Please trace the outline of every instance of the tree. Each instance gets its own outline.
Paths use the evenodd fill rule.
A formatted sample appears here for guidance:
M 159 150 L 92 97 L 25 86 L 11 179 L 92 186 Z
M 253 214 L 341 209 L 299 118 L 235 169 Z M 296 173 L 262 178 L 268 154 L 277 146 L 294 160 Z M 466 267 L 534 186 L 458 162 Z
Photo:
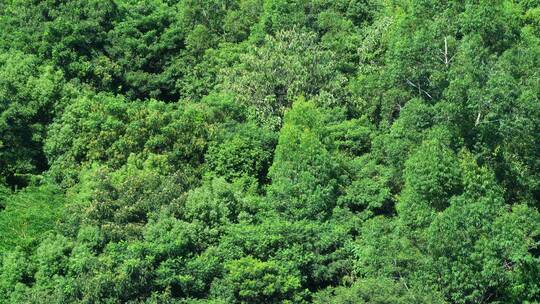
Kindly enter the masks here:
M 420 290 L 409 290 L 404 285 L 397 283 L 390 279 L 382 278 L 370 279 L 360 280 L 350 287 L 338 287 L 320 292 L 315 298 L 314 303 L 336 303 L 340 304 L 357 303 L 374 303 L 379 304 L 402 303 L 447 303 L 436 293 L 431 293 Z
M 278 212 L 295 219 L 320 219 L 325 217 L 334 205 L 337 194 L 337 164 L 321 142 L 323 122 L 323 117 L 313 103 L 304 101 L 300 99 L 293 106 L 291 110 L 286 113 L 284 125 L 281 131 L 275 153 L 274 160 L 269 172 L 272 182 L 268 189 L 269 201 Z
M 252 123 L 239 125 L 232 130 L 228 130 L 224 135 L 208 149 L 205 159 L 211 171 L 218 176 L 222 176 L 231 181 L 243 177 L 251 177 L 256 179 L 262 184 L 267 183 L 267 173 L 272 161 L 273 153 L 276 143 L 275 133 L 264 128 L 260 128 L 256 125 Z
M 332 54 L 320 48 L 313 33 L 297 30 L 279 31 L 275 37 L 267 36 L 262 46 L 249 49 L 247 53 L 240 56 L 240 64 L 224 70 L 223 80 L 220 85 L 224 90 L 232 93 L 240 102 L 249 106 L 250 116 L 254 119 L 275 129 L 279 129 L 285 111 L 299 95 L 304 94 L 308 97 L 313 97 L 325 91 L 329 94 L 334 94 L 338 87 L 332 86 L 339 76 L 333 73 L 333 67 Z
M 442 290 L 448 299 L 457 303 L 466 303 L 478 301 L 520 302 L 532 300 L 537 296 L 538 286 L 527 278 L 535 272 L 538 266 L 538 256 L 534 253 L 538 245 L 533 236 L 538 232 L 538 211 L 522 205 L 516 205 L 510 211 L 504 204 L 502 189 L 497 185 L 492 172 L 485 168 L 478 167 L 469 154 L 462 160 L 464 175 L 464 193 L 451 200 L 450 206 L 443 212 L 438 214 L 431 224 L 427 232 L 427 246 L 433 269 L 437 269 L 434 280 L 438 280 Z M 523 223 L 530 220 L 529 224 Z
M 400 196 L 400 200 L 396 207 L 401 219 L 406 225 L 410 225 L 414 229 L 425 227 L 432 220 L 436 213 L 441 211 L 449 206 L 449 201 L 454 194 L 459 194 L 460 190 L 460 180 L 461 174 L 458 159 L 455 154 L 444 141 L 436 137 L 437 138 L 425 140 L 422 144 L 407 160 L 405 164 L 404 174 L 405 184 Z M 435 133 L 440 130 L 434 129 Z
M 224 284 L 215 291 L 217 297 L 224 298 L 227 293 L 231 293 L 229 300 L 240 303 L 253 303 L 257 302 L 278 303 L 298 301 L 296 294 L 300 288 L 300 279 L 298 274 L 290 271 L 287 266 L 274 261 L 265 262 L 250 257 L 246 257 L 235 261 L 232 261 L 226 264 L 227 273 L 224 278 L 219 284 Z
M 166 174 L 186 170 L 195 174 L 203 162 L 208 142 L 214 134 L 214 125 L 231 119 L 225 104 L 187 103 L 184 108 L 177 104 L 167 104 L 155 100 L 130 102 L 122 96 L 112 96 L 108 94 L 92 95 L 79 98 L 67 107 L 65 111 L 50 128 L 45 148 L 51 167 L 49 175 L 64 186 L 72 186 L 77 180 L 79 171 L 93 164 L 102 164 L 116 170 L 125 165 L 130 159 L 139 166 L 156 167 Z
M 47 127 L 56 115 L 60 114 L 66 101 L 64 97 L 64 81 L 62 73 L 49 66 L 43 66 L 39 64 L 39 60 L 34 56 L 14 51 L 0 54 L 0 164 L 0 174 L 2 181 L 11 186 L 24 186 L 29 182 L 28 175 L 39 174 L 48 168 L 47 161 L 43 152 L 43 144 Z

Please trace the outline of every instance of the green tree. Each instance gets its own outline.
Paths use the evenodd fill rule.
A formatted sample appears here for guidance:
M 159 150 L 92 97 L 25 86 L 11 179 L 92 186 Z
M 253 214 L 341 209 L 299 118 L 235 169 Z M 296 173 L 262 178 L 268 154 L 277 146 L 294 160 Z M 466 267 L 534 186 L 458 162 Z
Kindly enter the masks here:
M 324 218 L 333 208 L 337 195 L 338 178 L 337 174 L 338 164 L 326 149 L 322 142 L 324 118 L 314 104 L 300 99 L 293 106 L 291 110 L 286 113 L 284 125 L 281 130 L 275 153 L 274 160 L 269 172 L 272 182 L 268 189 L 269 201 L 277 211 L 289 217 L 297 219 L 307 218 L 311 219 Z
M 217 124 L 231 119 L 227 104 L 187 103 L 183 107 L 178 104 L 167 104 L 155 100 L 130 102 L 121 96 L 112 96 L 108 94 L 98 94 L 79 98 L 67 107 L 65 111 L 50 127 L 45 148 L 51 167 L 49 174 L 56 181 L 66 186 L 72 186 L 77 180 L 80 169 L 89 167 L 93 164 L 103 164 L 112 169 L 118 169 L 125 165 L 129 158 L 140 167 L 144 166 L 158 168 L 164 174 L 185 170 L 197 174 L 197 169 L 202 165 L 209 140 L 214 136 Z
M 290 271 L 286 265 L 273 261 L 264 262 L 250 257 L 246 257 L 238 260 L 232 261 L 226 264 L 227 273 L 214 292 L 221 298 L 230 293 L 229 300 L 239 303 L 256 303 L 260 302 L 271 303 L 289 303 L 298 301 L 295 296 L 301 288 L 299 274 Z
M 25 186 L 28 182 L 28 175 L 39 174 L 48 168 L 47 161 L 43 152 L 43 144 L 47 127 L 56 115 L 60 114 L 66 101 L 64 97 L 64 82 L 62 73 L 49 66 L 41 66 L 38 58 L 32 55 L 28 55 L 15 51 L 0 54 L 0 174 L 2 181 L 12 186 Z
M 263 45 L 259 47 L 250 48 L 247 53 L 240 55 L 240 64 L 224 69 L 221 86 L 224 90 L 232 93 L 240 102 L 249 106 L 250 115 L 253 119 L 268 125 L 272 128 L 279 128 L 282 124 L 283 115 L 285 111 L 299 95 L 304 94 L 309 98 L 325 92 L 333 96 L 340 88 L 338 84 L 339 75 L 334 72 L 331 52 L 322 49 L 317 43 L 315 34 L 298 30 L 279 31 L 275 36 L 266 36 Z
M 450 207 L 435 217 L 427 232 L 427 248 L 435 270 L 435 278 L 448 299 L 457 303 L 468 303 L 480 301 L 497 301 L 514 303 L 531 300 L 537 297 L 538 285 L 527 278 L 535 272 L 538 266 L 538 257 L 534 253 L 539 244 L 535 240 L 538 230 L 538 211 L 522 205 L 515 205 L 511 211 L 504 205 L 503 190 L 496 184 L 493 174 L 485 168 L 479 167 L 469 155 L 463 159 L 465 189 L 463 194 L 451 200 Z M 515 221 L 511 225 L 508 221 Z
M 228 130 L 215 142 L 209 148 L 205 156 L 205 160 L 210 170 L 218 176 L 224 177 L 230 181 L 244 176 L 255 178 L 262 184 L 267 182 L 267 173 L 272 161 L 273 153 L 276 143 L 275 133 L 264 128 L 259 127 L 253 123 L 249 123 L 236 126 L 233 130 Z
M 425 141 L 421 145 L 407 160 L 405 164 L 404 174 L 405 184 L 403 190 L 400 195 L 400 200 L 396 207 L 399 214 L 400 218 L 405 224 L 415 228 L 425 227 L 432 220 L 436 213 L 441 211 L 449 206 L 449 201 L 454 194 L 459 194 L 461 185 L 460 184 L 461 174 L 458 159 L 454 153 L 443 140 L 436 137 Z M 440 130 L 434 129 L 435 133 Z

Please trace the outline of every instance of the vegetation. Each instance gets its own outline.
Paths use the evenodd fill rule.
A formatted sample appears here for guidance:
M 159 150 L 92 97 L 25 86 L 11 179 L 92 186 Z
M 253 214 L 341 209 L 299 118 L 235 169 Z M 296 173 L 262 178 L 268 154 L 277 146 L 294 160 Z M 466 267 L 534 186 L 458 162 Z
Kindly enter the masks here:
M 55 1 L 4 0 L 0 2 L 0 303 L 162 303 L 203 304 L 244 303 L 461 303 L 540 303 L 540 2 L 535 0 L 450 1 L 426 0 L 83 0 Z

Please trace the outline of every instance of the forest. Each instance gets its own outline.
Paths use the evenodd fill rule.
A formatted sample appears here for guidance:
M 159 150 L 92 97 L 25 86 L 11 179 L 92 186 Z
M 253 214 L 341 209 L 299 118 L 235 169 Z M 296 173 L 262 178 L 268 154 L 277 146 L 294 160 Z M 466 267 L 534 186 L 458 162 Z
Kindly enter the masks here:
M 540 0 L 0 0 L 0 303 L 209 304 L 241 303 L 432 304 L 540 304 Z

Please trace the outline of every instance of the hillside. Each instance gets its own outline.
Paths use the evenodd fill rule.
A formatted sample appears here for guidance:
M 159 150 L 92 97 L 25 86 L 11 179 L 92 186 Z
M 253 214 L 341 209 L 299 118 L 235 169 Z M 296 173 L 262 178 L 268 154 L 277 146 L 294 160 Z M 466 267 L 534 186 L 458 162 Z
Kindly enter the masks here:
M 443 1 L 417 0 L 0 0 L 0 303 L 156 303 L 199 304 L 254 303 L 419 304 L 540 303 L 540 0 Z

